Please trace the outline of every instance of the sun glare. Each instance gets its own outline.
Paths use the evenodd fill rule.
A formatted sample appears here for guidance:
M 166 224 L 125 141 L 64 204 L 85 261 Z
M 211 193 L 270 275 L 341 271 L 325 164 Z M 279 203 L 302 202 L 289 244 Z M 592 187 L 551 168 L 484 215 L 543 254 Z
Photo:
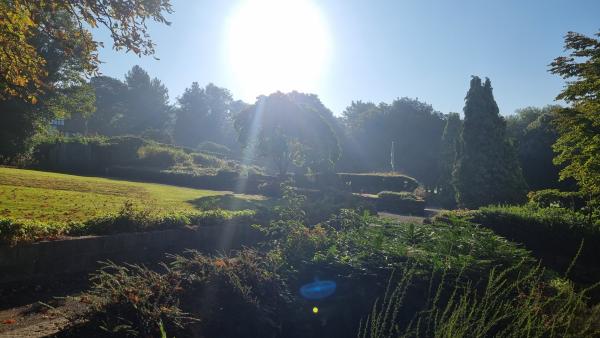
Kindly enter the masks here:
M 311 0 L 247 0 L 241 3 L 229 19 L 227 37 L 227 52 L 232 73 L 239 88 L 246 99 L 251 99 L 261 94 L 268 94 L 277 90 L 284 91 L 298 90 L 303 91 L 316 91 L 330 54 L 330 40 L 327 28 L 318 7 Z

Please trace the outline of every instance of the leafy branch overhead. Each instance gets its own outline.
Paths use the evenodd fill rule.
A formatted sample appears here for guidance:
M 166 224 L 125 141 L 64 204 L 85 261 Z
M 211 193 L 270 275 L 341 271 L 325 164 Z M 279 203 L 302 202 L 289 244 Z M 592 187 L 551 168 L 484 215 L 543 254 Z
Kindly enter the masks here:
M 114 44 L 114 49 L 130 51 L 138 55 L 151 55 L 155 53 L 154 44 L 149 35 L 147 24 L 148 20 L 170 25 L 164 15 L 173 12 L 169 0 L 61 0 L 55 1 L 33 0 L 1 0 L 0 5 L 0 98 L 4 99 L 15 96 L 25 98 L 32 103 L 36 103 L 39 95 L 51 89 L 56 85 L 48 73 L 49 61 L 36 41 L 41 34 L 60 46 L 59 52 L 67 58 L 79 54 L 81 62 L 81 71 L 88 74 L 97 74 L 99 62 L 97 50 L 103 43 L 94 39 L 88 28 L 104 27 L 109 30 Z M 64 17 L 79 29 L 69 29 L 69 25 L 56 25 L 56 16 Z
M 569 55 L 556 58 L 550 65 L 550 71 L 562 77 L 569 82 L 557 97 L 571 103 L 571 107 L 561 110 L 557 115 L 555 124 L 560 136 L 554 146 L 554 150 L 557 154 L 554 163 L 564 166 L 560 174 L 561 179 L 572 178 L 576 180 L 583 191 L 592 195 L 600 195 L 600 130 L 600 40 L 570 31 L 565 37 L 565 49 L 571 51 Z M 599 31 L 595 36 L 600 37 Z

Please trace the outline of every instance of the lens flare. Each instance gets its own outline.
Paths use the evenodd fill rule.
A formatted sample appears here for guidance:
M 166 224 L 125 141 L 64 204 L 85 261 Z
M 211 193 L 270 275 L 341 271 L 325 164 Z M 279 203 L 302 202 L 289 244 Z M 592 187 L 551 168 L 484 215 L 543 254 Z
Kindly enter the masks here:
M 325 298 L 331 296 L 335 292 L 336 288 L 336 284 L 334 281 L 326 280 L 324 281 L 315 281 L 315 282 L 303 285 L 300 289 L 300 293 L 304 298 L 312 300 L 316 300 Z

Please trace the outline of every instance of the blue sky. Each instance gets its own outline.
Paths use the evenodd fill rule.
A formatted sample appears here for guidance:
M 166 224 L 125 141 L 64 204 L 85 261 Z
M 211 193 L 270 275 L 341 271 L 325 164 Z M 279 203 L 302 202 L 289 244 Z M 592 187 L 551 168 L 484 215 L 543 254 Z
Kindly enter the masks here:
M 563 55 L 563 35 L 570 30 L 590 35 L 600 30 L 600 1 L 594 0 L 452 0 L 397 0 L 393 1 L 361 0 L 312 0 L 326 24 L 331 43 L 329 61 L 313 90 L 335 114 L 339 114 L 354 100 L 391 102 L 394 98 L 406 96 L 424 101 L 443 113 L 454 111 L 462 112 L 464 98 L 471 74 L 491 78 L 496 100 L 502 114 L 511 114 L 518 108 L 551 104 L 563 85 L 562 79 L 547 72 L 548 65 L 555 56 Z M 156 55 L 160 60 L 112 51 L 106 31 L 95 31 L 95 36 L 109 47 L 100 52 L 102 74 L 120 78 L 137 63 L 168 86 L 171 100 L 175 100 L 194 80 L 203 85 L 211 82 L 231 90 L 234 97 L 253 103 L 253 97 L 239 97 L 245 92 L 231 71 L 225 43 L 229 19 L 243 1 L 225 0 L 171 0 L 175 11 L 169 18 L 171 26 L 150 24 L 150 33 L 157 44 Z

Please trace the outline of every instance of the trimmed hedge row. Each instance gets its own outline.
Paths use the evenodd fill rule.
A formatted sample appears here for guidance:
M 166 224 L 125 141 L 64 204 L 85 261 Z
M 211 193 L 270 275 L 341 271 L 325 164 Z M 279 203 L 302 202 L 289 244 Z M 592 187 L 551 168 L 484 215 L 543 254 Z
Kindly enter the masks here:
M 339 173 L 338 176 L 342 183 L 349 187 L 352 192 L 359 193 L 363 193 L 376 194 L 382 191 L 393 191 L 400 192 L 404 191 L 413 192 L 420 184 L 413 178 L 405 175 L 358 173 Z
M 163 170 L 154 168 L 150 168 L 123 166 L 113 166 L 105 169 L 105 175 L 113 177 L 150 182 L 204 189 L 223 190 L 227 190 L 242 193 L 260 193 L 259 186 L 268 180 L 269 177 L 257 174 L 253 174 L 246 176 L 241 176 L 236 172 L 224 170 L 219 170 L 215 175 L 208 171 L 168 170 Z
M 585 200 L 580 192 L 566 192 L 555 189 L 544 189 L 546 190 L 532 191 L 528 193 L 528 201 L 542 208 L 553 207 L 557 207 L 568 208 L 572 210 L 579 210 L 585 207 Z
M 36 221 L 28 221 L 0 218 L 0 245 L 13 245 L 23 242 L 30 242 L 69 236 L 106 235 L 121 233 L 172 229 L 191 225 L 196 226 L 219 226 L 227 223 L 244 224 L 250 225 L 255 222 L 256 213 L 252 210 L 230 211 L 218 209 L 216 210 L 154 214 L 144 211 L 133 210 L 127 207 L 119 212 L 98 217 L 84 222 L 54 223 L 47 223 Z
M 395 213 L 415 215 L 424 215 L 425 201 L 408 192 L 397 192 L 383 191 L 377 194 L 378 197 L 376 201 L 377 209 L 381 211 L 386 211 Z
M 585 216 L 571 210 L 557 207 L 541 208 L 530 204 L 523 206 L 511 206 L 507 207 L 495 206 L 483 207 L 478 210 L 466 211 L 452 211 L 436 217 L 438 218 L 459 217 L 481 225 L 510 240 L 522 244 L 538 258 L 558 272 L 565 273 L 577 254 L 583 241 L 583 246 L 576 262 L 573 274 L 574 280 L 586 282 L 595 282 L 600 276 L 600 226 L 598 222 L 591 225 Z

